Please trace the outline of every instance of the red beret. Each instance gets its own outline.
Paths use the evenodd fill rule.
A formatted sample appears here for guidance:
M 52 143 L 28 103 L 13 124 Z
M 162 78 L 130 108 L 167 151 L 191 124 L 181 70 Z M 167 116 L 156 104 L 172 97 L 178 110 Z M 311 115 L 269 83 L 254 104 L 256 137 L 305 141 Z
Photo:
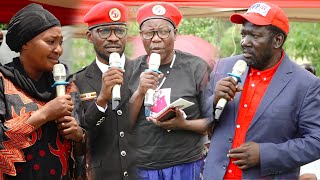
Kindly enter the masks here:
M 166 2 L 152 2 L 144 5 L 139 8 L 137 14 L 137 18 L 136 16 L 137 21 L 141 28 L 142 23 L 150 19 L 164 19 L 168 21 L 174 25 L 174 27 L 177 27 L 179 24 L 182 18 L 182 15 L 178 8 L 174 5 L 170 3 Z
M 92 7 L 89 11 L 84 17 L 84 22 L 88 24 L 89 29 L 91 29 L 100 25 L 122 24 L 126 24 L 128 20 L 128 8 L 122 4 L 121 3 L 108 1 L 109 2 L 102 2 Z

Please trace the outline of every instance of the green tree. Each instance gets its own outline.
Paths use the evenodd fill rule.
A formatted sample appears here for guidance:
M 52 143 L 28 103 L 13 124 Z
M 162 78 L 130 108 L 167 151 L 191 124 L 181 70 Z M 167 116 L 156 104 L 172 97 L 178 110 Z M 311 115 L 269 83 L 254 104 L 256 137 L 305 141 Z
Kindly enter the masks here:
M 179 28 L 178 34 L 191 34 L 206 40 L 215 46 L 219 49 L 220 57 L 227 57 L 231 55 L 243 53 L 240 47 L 240 31 L 241 25 L 236 25 L 224 20 L 212 18 L 184 18 L 182 21 L 178 28 Z M 292 60 L 299 60 L 310 61 L 316 68 L 318 73 L 320 71 L 320 51 L 318 50 L 320 46 L 320 37 L 318 31 L 320 28 L 320 23 L 313 23 L 294 22 L 290 23 L 290 29 L 291 29 L 284 47 L 286 52 Z M 95 55 L 92 45 L 88 43 L 86 39 L 75 39 L 72 44 L 73 50 L 73 59 L 77 59 L 72 67 L 73 72 L 85 65 L 88 65 L 94 59 Z M 129 23 L 128 36 L 137 36 L 139 33 L 139 27 L 137 23 Z M 129 42 L 125 53 L 129 55 L 132 53 L 132 46 Z
M 294 23 L 290 23 L 290 31 L 288 35 L 288 38 L 285 44 L 285 49 L 293 60 L 302 60 L 311 62 L 316 68 L 316 70 L 319 74 L 320 70 L 320 53 L 319 49 L 320 45 L 320 37 L 319 35 L 320 23 L 310 23 L 292 22 Z
M 73 38 L 71 43 L 72 49 L 72 53 L 71 55 L 74 60 L 72 64 L 72 66 L 70 72 L 73 73 L 90 64 L 94 59 L 96 55 L 92 44 L 88 42 L 84 35 L 83 38 Z M 139 29 L 138 24 L 136 23 L 130 23 L 128 29 L 128 35 L 129 37 L 138 35 Z M 132 46 L 129 41 L 128 43 L 125 50 L 125 54 L 129 55 L 129 57 L 132 53 Z
M 287 39 L 283 47 L 289 57 L 293 60 L 298 62 L 304 61 L 308 61 L 316 67 L 316 71 L 320 73 L 320 53 L 319 49 L 320 45 L 320 39 L 318 31 L 320 27 L 320 23 L 293 22 L 290 22 L 290 31 L 288 35 Z M 241 25 L 236 25 L 229 27 L 225 32 L 220 42 L 220 57 L 225 57 L 229 56 L 233 54 L 239 54 L 242 52 L 240 46 L 240 29 Z

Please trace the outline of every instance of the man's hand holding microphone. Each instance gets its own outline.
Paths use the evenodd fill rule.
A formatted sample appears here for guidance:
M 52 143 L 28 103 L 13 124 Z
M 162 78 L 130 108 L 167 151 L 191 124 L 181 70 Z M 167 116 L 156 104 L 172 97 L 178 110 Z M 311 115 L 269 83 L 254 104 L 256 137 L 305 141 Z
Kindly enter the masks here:
M 232 73 L 227 73 L 230 75 L 224 78 L 217 82 L 215 89 L 214 103 L 216 106 L 214 110 L 214 119 L 218 122 L 221 114 L 227 102 L 234 99 L 236 93 L 242 91 L 242 87 L 237 85 L 240 80 L 241 76 L 245 71 L 247 66 L 246 62 L 242 60 L 238 60 L 234 66 Z M 247 169 L 251 167 L 259 165 L 260 159 L 260 153 L 259 144 L 254 142 L 246 142 L 238 147 L 229 150 L 227 156 L 235 159 L 233 163 L 243 170 Z
M 120 87 L 123 83 L 123 75 L 124 71 L 121 66 L 122 66 L 120 61 L 120 55 L 117 53 L 111 53 L 109 57 L 109 61 L 110 67 L 107 71 L 103 73 L 102 78 L 101 89 L 96 101 L 97 105 L 104 108 L 104 109 L 107 108 L 107 103 L 108 101 L 112 101 L 112 109 L 114 110 L 117 106 L 121 98 L 120 95 Z

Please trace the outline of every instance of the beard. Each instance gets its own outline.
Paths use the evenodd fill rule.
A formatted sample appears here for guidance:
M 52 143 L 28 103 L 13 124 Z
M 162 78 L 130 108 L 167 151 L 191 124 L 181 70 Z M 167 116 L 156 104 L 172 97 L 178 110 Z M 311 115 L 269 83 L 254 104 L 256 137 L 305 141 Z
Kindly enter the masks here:
M 259 55 L 258 56 L 255 50 L 255 52 L 251 52 L 252 57 L 248 59 L 245 59 L 248 65 L 249 66 L 255 69 L 261 70 L 265 70 L 265 68 L 269 65 L 272 60 L 272 44 L 270 41 L 270 46 L 266 47 L 264 51 Z
M 272 55 L 270 51 L 265 51 L 265 53 L 264 53 L 259 57 L 257 57 L 255 53 L 253 55 L 252 53 L 252 58 L 250 59 L 245 59 L 246 63 L 247 61 L 248 66 L 249 66 L 255 69 L 261 70 L 265 70 L 265 66 L 266 68 L 269 63 L 270 63 Z

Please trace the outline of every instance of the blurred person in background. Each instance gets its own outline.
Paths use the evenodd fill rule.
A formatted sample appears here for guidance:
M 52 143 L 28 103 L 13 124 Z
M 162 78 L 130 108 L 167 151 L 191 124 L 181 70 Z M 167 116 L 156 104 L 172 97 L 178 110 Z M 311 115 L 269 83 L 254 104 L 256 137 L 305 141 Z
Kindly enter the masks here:
M 8 63 L 11 62 L 14 57 L 18 57 L 19 55 L 19 53 L 12 51 L 8 46 L 6 42 L 6 36 L 7 30 L 0 30 L 0 38 L 2 33 L 2 37 L 0 45 L 0 64 L 2 64 L 3 65 Z
M 316 70 L 314 66 L 309 63 L 304 63 L 300 65 L 302 67 L 310 72 L 315 75 L 316 75 Z

